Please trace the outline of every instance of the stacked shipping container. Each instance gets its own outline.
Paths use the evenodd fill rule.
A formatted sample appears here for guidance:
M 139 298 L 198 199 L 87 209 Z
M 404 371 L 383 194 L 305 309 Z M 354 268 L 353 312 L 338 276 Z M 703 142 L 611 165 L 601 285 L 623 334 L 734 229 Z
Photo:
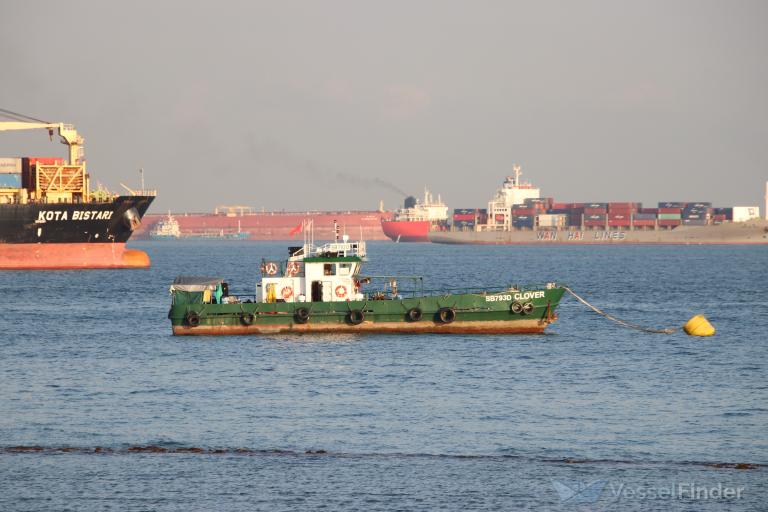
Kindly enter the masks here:
M 458 229 L 462 230 L 473 229 L 477 220 L 477 210 L 470 208 L 461 208 L 457 209 L 454 209 L 453 220 L 453 226 Z
M 546 227 L 563 228 L 568 226 L 568 215 L 559 213 L 550 213 L 546 214 L 540 214 L 538 217 L 538 223 L 539 227 Z
M 22 158 L 0 158 L 0 189 L 17 189 L 21 188 L 22 178 Z
M 688 203 L 682 210 L 682 223 L 686 225 L 708 225 L 712 212 L 711 203 L 705 202 L 699 202 L 697 203 Z
M 15 157 L 11 158 L 0 158 L 0 189 L 11 190 L 16 190 L 24 188 L 30 192 L 34 192 L 37 186 L 36 171 L 36 164 L 39 163 L 43 165 L 64 165 L 64 159 L 56 157 L 28 157 L 18 158 Z
M 583 218 L 585 211 L 585 203 L 570 203 L 569 208 L 569 222 L 570 226 L 574 226 L 581 227 Z
M 657 212 L 658 225 L 661 227 L 669 228 L 677 226 L 682 223 L 682 208 L 686 206 L 687 203 L 681 202 L 658 202 L 658 214 Z
M 703 225 L 733 221 L 735 216 L 734 208 L 713 208 L 710 202 L 659 202 L 657 207 L 645 208 L 639 202 L 583 203 L 572 203 L 556 202 L 551 198 L 527 198 L 523 204 L 512 204 L 506 214 L 496 214 L 496 224 L 506 223 L 516 229 L 532 229 L 537 228 L 552 229 L 575 228 L 598 229 L 651 229 L 664 228 L 669 229 L 682 225 Z M 476 209 L 455 209 L 454 214 L 454 226 L 458 229 L 474 229 L 477 224 L 486 224 L 488 220 L 487 212 Z M 750 215 L 739 211 L 740 219 Z
M 641 205 L 638 203 L 616 202 L 612 203 L 608 203 L 608 227 L 630 227 L 632 224 L 632 220 L 633 216 Z
M 477 224 L 486 224 L 488 220 L 487 209 L 467 208 L 461 208 L 457 209 L 454 209 L 453 219 L 452 223 L 455 229 L 462 230 L 473 230 Z M 503 223 L 503 217 L 501 221 Z

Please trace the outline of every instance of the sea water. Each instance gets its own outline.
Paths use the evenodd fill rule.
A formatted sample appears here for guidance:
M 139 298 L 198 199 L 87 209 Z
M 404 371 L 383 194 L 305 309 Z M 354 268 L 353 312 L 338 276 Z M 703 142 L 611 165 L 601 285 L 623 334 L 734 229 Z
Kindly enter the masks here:
M 285 258 L 287 244 L 276 242 L 131 242 L 149 253 L 153 263 L 149 270 L 0 272 L 3 306 L 0 315 L 0 509 L 5 510 L 584 510 L 756 510 L 768 507 L 768 251 L 764 246 L 601 246 L 597 247 L 467 246 L 370 242 L 366 274 L 424 275 L 426 288 L 488 287 L 496 289 L 529 283 L 564 282 L 599 307 L 623 319 L 651 327 L 678 327 L 695 314 L 704 313 L 718 330 L 712 338 L 639 333 L 612 323 L 566 296 L 545 335 L 349 335 L 173 337 L 167 317 L 169 284 L 177 274 L 226 277 L 234 294 L 254 294 L 261 258 Z

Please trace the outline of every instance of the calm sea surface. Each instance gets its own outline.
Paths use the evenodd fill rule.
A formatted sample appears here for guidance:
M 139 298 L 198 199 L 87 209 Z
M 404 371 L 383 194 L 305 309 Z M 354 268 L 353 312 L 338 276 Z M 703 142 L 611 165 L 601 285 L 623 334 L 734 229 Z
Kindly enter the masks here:
M 227 277 L 234 292 L 253 293 L 261 257 L 283 258 L 287 243 L 229 242 L 132 242 L 151 254 L 151 270 L 39 272 L 0 272 L 3 307 L 0 316 L 0 510 L 527 510 L 767 510 L 768 502 L 768 247 L 491 247 L 369 243 L 368 274 L 422 274 L 430 287 L 501 286 L 552 281 L 566 283 L 597 305 L 627 320 L 654 327 L 679 326 L 695 313 L 705 313 L 719 331 L 713 338 L 644 334 L 618 327 L 566 297 L 546 336 L 370 335 L 199 337 L 172 337 L 168 319 L 168 285 L 178 273 Z

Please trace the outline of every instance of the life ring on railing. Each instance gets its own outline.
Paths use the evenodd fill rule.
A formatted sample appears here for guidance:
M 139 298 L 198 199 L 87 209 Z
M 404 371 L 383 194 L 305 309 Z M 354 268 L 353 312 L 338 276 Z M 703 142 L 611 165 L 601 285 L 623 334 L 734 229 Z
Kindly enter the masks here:
M 185 318 L 186 323 L 191 327 L 195 327 L 199 325 L 200 321 L 200 317 L 198 313 L 194 311 L 190 311 L 186 313 Z
M 293 295 L 293 290 L 291 286 L 287 285 L 281 289 L 281 296 L 286 300 L 290 299 Z
M 349 324 L 354 325 L 358 325 L 363 322 L 365 318 L 365 313 L 361 310 L 351 310 L 347 315 L 347 320 Z
M 287 263 L 286 270 L 286 275 L 292 277 L 296 276 L 300 272 L 301 266 L 300 268 L 300 263 L 295 261 L 291 261 Z
M 278 265 L 274 262 L 267 262 L 263 267 L 263 272 L 268 275 L 273 275 L 277 274 L 278 270 Z
M 335 295 L 339 298 L 343 298 L 347 296 L 347 289 L 344 285 L 340 285 L 335 288 Z
M 437 310 L 437 316 L 439 321 L 444 324 L 448 324 L 454 321 L 456 317 L 456 311 L 452 308 L 444 307 Z

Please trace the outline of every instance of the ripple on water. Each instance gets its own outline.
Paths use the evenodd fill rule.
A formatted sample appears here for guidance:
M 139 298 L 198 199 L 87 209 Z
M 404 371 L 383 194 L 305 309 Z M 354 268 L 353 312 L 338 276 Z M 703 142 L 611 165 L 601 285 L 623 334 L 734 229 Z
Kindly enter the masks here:
M 633 247 L 616 248 L 468 247 L 370 243 L 370 274 L 422 274 L 438 288 L 468 279 L 463 273 L 471 267 L 477 286 L 556 280 L 566 282 L 597 305 L 642 324 L 660 327 L 677 326 L 695 313 L 704 311 L 719 331 L 712 339 L 642 334 L 621 329 L 569 300 L 559 310 L 560 318 L 544 336 L 432 336 L 354 335 L 174 338 L 167 324 L 167 287 L 178 272 L 225 275 L 235 293 L 252 292 L 260 257 L 282 258 L 285 243 L 173 244 L 135 243 L 150 252 L 154 267 L 146 271 L 0 273 L 0 287 L 14 290 L 14 300 L 4 303 L 5 324 L 0 342 L 0 430 L 4 448 L 0 449 L 1 510 L 24 499 L 29 509 L 293 509 L 298 508 L 361 509 L 368 498 L 384 509 L 552 509 L 561 505 L 550 480 L 605 480 L 626 485 L 677 480 L 745 484 L 754 494 L 743 502 L 744 510 L 761 508 L 768 452 L 764 437 L 767 408 L 768 317 L 760 291 L 768 288 L 765 248 Z M 627 503 L 628 508 L 667 510 L 669 503 Z M 34 333 L 27 319 L 45 303 L 46 314 L 36 316 Z M 521 258 L 536 265 L 514 265 Z

